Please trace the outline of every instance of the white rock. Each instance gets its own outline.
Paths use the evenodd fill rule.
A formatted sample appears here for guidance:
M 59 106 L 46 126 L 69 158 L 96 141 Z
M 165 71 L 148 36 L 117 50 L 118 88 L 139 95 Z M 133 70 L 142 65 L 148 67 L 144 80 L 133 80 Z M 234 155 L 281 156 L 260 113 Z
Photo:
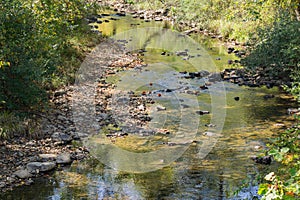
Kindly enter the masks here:
M 161 111 L 166 110 L 166 107 L 165 107 L 158 105 L 156 108 L 157 111 Z
M 138 106 L 138 108 L 140 111 L 144 111 L 145 109 L 144 104 L 143 106 L 142 104 Z

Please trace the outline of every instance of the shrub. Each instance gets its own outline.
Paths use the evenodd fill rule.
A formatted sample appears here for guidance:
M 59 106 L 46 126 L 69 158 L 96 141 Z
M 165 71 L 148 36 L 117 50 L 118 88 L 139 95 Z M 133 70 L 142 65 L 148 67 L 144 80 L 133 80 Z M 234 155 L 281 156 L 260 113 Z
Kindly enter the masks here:
M 70 41 L 73 36 L 82 31 L 82 18 L 90 12 L 92 8 L 91 4 L 87 4 L 85 0 L 55 0 L 51 1 L 45 0 L 34 1 L 26 0 L 4 0 L 0 2 L 0 108 L 1 110 L 20 111 L 37 110 L 43 107 L 47 101 L 47 97 L 46 88 L 53 88 L 53 82 L 58 85 L 58 79 L 62 79 L 63 84 L 70 81 L 70 69 L 74 70 L 73 66 L 75 62 L 80 62 L 77 52 Z
M 300 132 L 300 122 L 297 125 L 291 128 L 286 130 L 284 133 L 280 134 L 278 138 L 275 138 L 270 146 L 270 150 L 268 152 L 269 155 L 273 156 L 275 160 L 281 164 L 277 172 L 271 172 L 265 176 L 265 182 L 261 183 L 259 187 L 259 194 L 263 195 L 262 199 L 284 199 L 295 200 L 300 198 L 300 160 L 299 156 L 300 150 L 299 136 Z
M 300 59 L 299 54 L 300 56 L 300 22 L 293 20 L 287 15 L 280 15 L 278 19 L 274 23 L 273 27 L 267 27 L 263 29 L 259 32 L 258 37 L 259 38 L 247 57 L 242 60 L 242 64 L 248 69 L 255 71 L 259 68 L 262 68 L 269 73 L 266 73 L 270 76 L 274 77 L 274 76 L 282 78 L 283 75 L 287 75 L 293 79 L 297 73 L 299 76 Z

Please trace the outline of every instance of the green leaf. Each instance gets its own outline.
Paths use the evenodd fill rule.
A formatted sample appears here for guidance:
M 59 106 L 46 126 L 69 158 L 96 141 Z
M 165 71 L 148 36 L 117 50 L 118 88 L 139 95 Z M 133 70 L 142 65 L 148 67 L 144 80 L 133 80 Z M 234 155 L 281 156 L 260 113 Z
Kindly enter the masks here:
M 287 147 L 285 147 L 281 149 L 282 154 L 283 153 L 287 153 L 290 149 Z
M 279 162 L 281 162 L 283 159 L 283 155 L 278 153 L 279 154 L 275 154 L 274 157 L 274 159 Z
M 258 193 L 259 195 L 263 195 L 267 193 L 268 189 L 268 184 L 260 184 L 259 186 Z
M 273 155 L 274 156 L 278 154 L 280 152 L 276 149 L 272 149 L 269 151 L 269 155 Z
M 297 173 L 297 169 L 293 167 L 293 168 L 290 169 L 289 172 L 292 177 L 296 175 Z

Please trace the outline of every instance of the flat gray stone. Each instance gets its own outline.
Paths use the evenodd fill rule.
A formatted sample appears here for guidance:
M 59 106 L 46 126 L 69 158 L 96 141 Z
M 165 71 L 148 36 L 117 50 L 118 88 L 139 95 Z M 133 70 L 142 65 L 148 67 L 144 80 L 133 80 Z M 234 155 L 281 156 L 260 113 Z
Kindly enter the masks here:
M 72 161 L 70 153 L 64 152 L 66 153 L 62 153 L 57 156 L 56 163 L 59 164 L 70 164 Z
M 47 161 L 52 161 L 56 160 L 57 156 L 56 154 L 39 154 L 39 160 L 44 162 Z
M 53 162 L 31 162 L 27 164 L 27 167 L 28 171 L 32 172 L 41 171 L 39 172 L 44 172 L 49 171 L 55 168 L 56 164 Z
M 70 135 L 60 132 L 56 132 L 51 135 L 53 136 L 51 136 L 54 141 L 59 141 L 68 142 L 72 141 L 72 137 Z
M 22 169 L 20 170 L 19 170 L 15 172 L 14 171 L 14 176 L 15 174 L 18 178 L 25 179 L 31 177 L 32 177 L 32 175 L 29 171 L 28 169 Z
M 85 138 L 89 136 L 87 133 L 75 132 L 73 133 L 72 134 L 73 139 L 77 140 Z

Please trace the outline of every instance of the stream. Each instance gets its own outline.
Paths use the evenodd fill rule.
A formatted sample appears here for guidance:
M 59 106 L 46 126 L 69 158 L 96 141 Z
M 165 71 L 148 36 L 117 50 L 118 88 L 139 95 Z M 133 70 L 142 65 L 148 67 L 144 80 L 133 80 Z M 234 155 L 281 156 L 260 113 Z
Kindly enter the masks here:
M 134 161 L 123 159 L 123 154 L 118 155 L 112 154 L 116 160 L 112 165 L 93 159 L 76 162 L 60 171 L 53 172 L 50 177 L 37 179 L 33 185 L 20 187 L 6 193 L 1 199 L 131 199 L 135 200 L 146 199 L 221 199 L 260 199 L 257 195 L 257 178 L 272 170 L 276 170 L 276 164 L 266 165 L 257 164 L 249 158 L 262 152 L 269 140 L 287 119 L 287 109 L 295 105 L 288 96 L 276 87 L 269 89 L 265 87 L 252 88 L 221 81 L 212 82 L 205 78 L 187 78 L 186 72 L 219 72 L 228 66 L 227 61 L 239 59 L 231 54 L 227 54 L 227 48 L 215 40 L 195 35 L 188 37 L 182 35 L 165 22 L 146 21 L 128 16 L 117 16 L 113 12 L 100 18 L 101 24 L 90 24 L 96 29 L 134 51 L 145 50 L 140 53 L 143 59 L 148 66 L 119 73 L 108 78 L 107 81 L 115 84 L 118 92 L 115 96 L 119 100 L 121 94 L 133 91 L 140 94 L 144 91 L 151 91 L 150 97 L 155 100 L 155 104 L 149 105 L 149 114 L 152 119 L 146 128 L 169 130 L 171 134 L 151 135 L 131 134 L 127 137 L 121 138 L 113 145 L 131 152 L 139 153 L 145 155 L 151 151 L 159 154 L 158 158 L 146 160 L 139 157 Z M 106 144 L 94 135 L 88 144 L 96 148 L 91 151 L 97 155 L 98 147 Z M 200 110 L 210 112 L 198 115 Z M 116 104 L 115 110 L 120 109 L 120 104 Z M 198 88 L 206 84 L 208 88 Z M 249 185 L 243 185 L 244 181 L 248 181 Z M 274 98 L 265 98 L 267 94 Z

